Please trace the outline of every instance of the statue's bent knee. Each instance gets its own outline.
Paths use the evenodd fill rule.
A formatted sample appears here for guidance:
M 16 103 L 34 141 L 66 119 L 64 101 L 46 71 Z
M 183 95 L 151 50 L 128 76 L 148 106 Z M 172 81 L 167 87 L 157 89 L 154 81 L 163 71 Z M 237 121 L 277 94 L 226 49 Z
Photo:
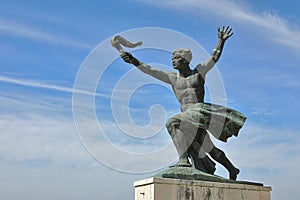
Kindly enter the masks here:
M 169 119 L 166 123 L 166 127 L 170 135 L 173 136 L 175 133 L 175 129 L 179 127 L 180 122 L 181 121 L 177 119 L 172 117 L 172 118 Z

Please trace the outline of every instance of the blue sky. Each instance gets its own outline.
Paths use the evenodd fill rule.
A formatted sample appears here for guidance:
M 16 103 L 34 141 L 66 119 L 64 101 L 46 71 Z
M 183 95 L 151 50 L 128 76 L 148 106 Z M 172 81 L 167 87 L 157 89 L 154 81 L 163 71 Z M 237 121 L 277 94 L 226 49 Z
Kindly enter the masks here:
M 289 0 L 285 1 L 258 0 L 252 1 L 235 0 L 235 1 L 170 0 L 160 1 L 134 0 L 124 1 L 113 0 L 104 2 L 96 1 L 50 1 L 45 2 L 29 1 L 0 1 L 0 134 L 0 198 L 12 200 L 17 199 L 100 199 L 133 199 L 133 181 L 151 176 L 166 167 L 168 162 L 177 156 L 164 126 L 165 119 L 179 111 L 177 102 L 169 88 L 143 75 L 118 59 L 116 50 L 112 48 L 105 49 L 97 54 L 100 61 L 111 55 L 115 58 L 102 75 L 95 92 L 95 112 L 105 137 L 95 136 L 94 125 L 86 118 L 83 123 L 84 132 L 80 135 L 92 139 L 89 147 L 79 139 L 73 117 L 72 104 L 73 87 L 83 64 L 92 53 L 97 53 L 99 45 L 113 36 L 136 28 L 155 27 L 170 29 L 194 39 L 208 52 L 214 48 L 217 40 L 216 27 L 223 25 L 229 25 L 233 28 L 234 34 L 227 43 L 216 69 L 220 74 L 224 85 L 227 106 L 244 113 L 248 118 L 238 138 L 231 138 L 228 143 L 215 142 L 241 170 L 238 179 L 261 182 L 273 187 L 272 196 L 273 200 L 286 199 L 296 200 L 300 194 L 297 185 L 300 175 L 298 168 L 300 161 L 300 125 L 299 108 L 300 70 L 300 23 L 299 2 Z M 133 53 L 147 63 L 163 64 L 159 68 L 166 70 L 171 70 L 170 52 L 144 50 Z M 157 151 L 169 147 L 158 157 L 152 156 L 140 162 L 140 155 Z M 129 158 L 120 156 L 104 140 L 133 156 Z M 94 106 L 86 102 L 81 102 L 84 109 L 78 111 L 83 115 Z M 216 173 L 227 178 L 227 172 L 219 165 Z M 82 95 L 91 98 L 94 91 L 81 91 Z M 142 169 L 149 172 L 136 174 L 127 172 Z M 144 85 L 133 91 L 128 90 L 135 86 L 132 82 Z M 127 110 L 134 126 L 128 126 Z M 125 75 L 131 75 L 133 80 L 121 78 Z M 210 101 L 211 90 L 205 100 Z M 96 155 L 105 155 L 101 161 Z

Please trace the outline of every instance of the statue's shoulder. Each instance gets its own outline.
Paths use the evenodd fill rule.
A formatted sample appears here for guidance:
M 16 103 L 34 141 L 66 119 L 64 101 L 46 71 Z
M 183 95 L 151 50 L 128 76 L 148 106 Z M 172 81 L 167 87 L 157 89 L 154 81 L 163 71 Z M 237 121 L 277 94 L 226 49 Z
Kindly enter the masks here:
M 198 73 L 203 74 L 203 71 L 205 71 L 205 67 L 204 64 L 201 63 L 197 65 L 194 69 L 195 72 Z
M 173 72 L 167 72 L 168 76 L 171 78 L 178 76 L 177 75 L 177 73 Z
M 194 76 L 195 75 L 199 75 L 197 76 L 203 79 L 205 79 L 205 74 L 203 72 L 202 68 L 200 68 L 196 67 L 193 71 Z
M 177 78 L 178 74 L 173 72 L 167 72 L 168 75 L 171 82 L 174 82 Z

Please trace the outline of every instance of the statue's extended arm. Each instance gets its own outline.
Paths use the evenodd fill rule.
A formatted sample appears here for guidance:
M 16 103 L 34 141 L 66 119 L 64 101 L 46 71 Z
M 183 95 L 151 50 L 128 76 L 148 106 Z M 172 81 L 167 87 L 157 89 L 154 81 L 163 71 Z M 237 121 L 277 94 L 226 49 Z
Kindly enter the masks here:
M 222 31 L 219 27 L 218 30 L 218 43 L 216 47 L 213 51 L 212 54 L 212 58 L 215 63 L 218 61 L 222 53 L 224 46 L 226 40 L 233 35 L 232 30 L 233 29 L 228 26 L 227 25 L 226 30 L 224 26 L 222 27 Z
M 148 65 L 140 61 L 129 53 L 129 52 L 125 52 L 121 54 L 122 59 L 126 62 L 134 65 L 140 70 L 145 73 L 157 79 L 169 84 L 171 83 L 169 77 L 168 73 L 165 72 L 160 70 L 155 69 Z
M 211 57 L 203 64 L 201 64 L 202 68 L 202 70 L 201 70 L 204 76 L 211 68 L 212 68 L 219 59 L 221 56 L 226 40 L 233 35 L 232 30 L 233 29 L 228 26 L 225 28 L 223 25 L 222 29 L 218 28 L 218 42 L 215 48 L 212 52 Z

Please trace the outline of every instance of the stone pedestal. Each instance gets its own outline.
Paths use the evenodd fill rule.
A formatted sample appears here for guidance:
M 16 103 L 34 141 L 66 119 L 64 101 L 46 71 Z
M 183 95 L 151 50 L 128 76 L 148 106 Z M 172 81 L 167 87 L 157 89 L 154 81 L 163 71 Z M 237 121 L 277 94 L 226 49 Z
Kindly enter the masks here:
M 270 200 L 270 195 L 271 187 L 265 187 L 260 184 L 242 183 L 231 183 L 210 181 L 196 180 L 190 180 L 167 178 L 153 177 L 150 178 L 134 182 L 135 190 L 135 200 Z

